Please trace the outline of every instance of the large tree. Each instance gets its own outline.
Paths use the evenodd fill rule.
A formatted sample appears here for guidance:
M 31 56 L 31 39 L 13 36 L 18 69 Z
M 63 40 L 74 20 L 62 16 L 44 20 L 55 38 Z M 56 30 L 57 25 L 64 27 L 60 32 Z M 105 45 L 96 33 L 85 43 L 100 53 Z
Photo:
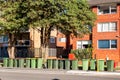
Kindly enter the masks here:
M 68 54 L 70 51 L 71 47 L 70 43 L 70 39 L 71 35 L 77 37 L 83 37 L 85 35 L 90 33 L 90 28 L 92 28 L 94 24 L 94 22 L 96 19 L 96 17 L 95 12 L 94 14 L 90 8 L 89 4 L 88 4 L 87 0 L 61 0 L 59 4 L 61 9 L 61 14 L 60 12 L 59 20 L 57 26 L 64 35 L 65 33 L 66 39 L 66 52 L 64 53 Z
M 53 0 L 10 0 L 4 1 L 6 0 L 0 0 L 0 6 L 1 4 L 0 9 L 1 13 L 0 20 L 1 32 L 5 34 L 8 34 L 9 36 L 9 44 L 8 48 L 9 56 L 10 58 L 14 58 L 15 57 L 14 54 L 15 48 L 14 46 L 16 39 L 17 36 L 14 36 L 18 33 L 19 34 L 21 28 L 23 29 L 29 27 L 33 27 L 31 28 L 35 29 L 39 30 L 41 36 L 40 37 L 41 43 L 42 53 L 46 53 L 46 52 L 45 48 L 46 49 L 48 48 L 48 44 L 50 36 L 50 33 L 53 26 L 54 28 L 54 22 L 55 24 L 58 20 L 56 16 L 60 11 L 58 5 L 57 7 L 57 3 L 56 5 Z M 10 52 L 11 50 L 12 52 L 12 53 Z
M 1 12 L 0 21 L 1 30 L 3 33 L 11 35 L 11 34 L 15 34 L 19 32 L 20 32 L 21 28 L 24 28 L 31 27 L 35 29 L 39 30 L 40 34 L 41 34 L 40 38 L 41 42 L 41 48 L 43 48 L 42 52 L 45 54 L 47 52 L 45 52 L 48 47 L 48 44 L 50 36 L 51 31 L 53 27 L 57 27 L 57 28 L 62 30 L 68 39 L 69 39 L 70 34 L 78 35 L 82 35 L 88 33 L 88 25 L 92 26 L 93 24 L 94 18 L 95 20 L 93 12 L 90 10 L 86 0 L 0 0 L 0 8 Z M 13 37 L 9 37 L 9 44 L 10 44 L 7 48 L 12 50 L 14 42 L 16 37 L 12 38 Z M 12 56 L 14 53 L 13 51 Z M 70 41 L 68 40 L 67 40 L 68 42 Z M 70 44 L 68 43 L 67 43 L 68 45 Z
M 22 9 L 19 2 L 12 0 L 6 0 L 8 1 L 4 0 L 0 0 L 0 29 L 1 27 L 0 32 L 1 34 L 8 35 L 8 53 L 10 58 L 15 58 L 15 43 L 17 39 L 18 35 L 23 29 L 27 29 L 28 28 L 27 24 L 28 25 L 27 21 L 26 14 Z

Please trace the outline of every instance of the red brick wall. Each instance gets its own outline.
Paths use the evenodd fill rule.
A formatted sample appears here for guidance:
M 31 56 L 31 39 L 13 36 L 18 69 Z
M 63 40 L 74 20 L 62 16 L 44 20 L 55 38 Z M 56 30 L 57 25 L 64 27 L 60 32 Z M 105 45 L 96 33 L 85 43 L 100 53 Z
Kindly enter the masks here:
M 73 49 L 76 49 L 77 45 L 76 46 L 77 42 L 77 41 L 82 40 L 92 40 L 93 52 L 93 56 L 94 58 L 96 54 L 96 58 L 99 59 L 104 59 L 105 61 L 107 55 L 109 58 L 110 59 L 115 60 L 115 62 L 116 62 L 120 61 L 120 38 L 119 38 L 115 36 L 119 36 L 120 34 L 120 5 L 118 5 L 117 8 L 117 12 L 116 14 L 112 14 L 98 15 L 97 16 L 97 19 L 93 28 L 92 37 L 90 35 L 86 35 L 82 38 L 71 37 L 70 43 L 71 42 Z M 115 32 L 97 32 L 97 23 L 98 23 L 101 22 L 117 22 L 117 31 Z M 97 41 L 101 39 L 103 40 L 106 39 L 116 39 L 117 41 L 117 49 L 98 49 Z M 57 46 L 65 47 L 65 43 L 63 42 L 58 42 L 58 39 L 61 37 L 66 37 L 62 34 L 58 33 L 57 40 Z M 98 7 L 93 7 L 93 13 L 94 11 L 97 15 L 97 8 Z
M 97 18 L 96 23 L 93 29 L 92 40 L 93 45 L 94 49 L 93 54 L 93 58 L 96 54 L 96 58 L 99 59 L 106 59 L 106 56 L 110 57 L 108 58 L 116 61 L 120 61 L 120 51 L 119 47 L 120 49 L 119 41 L 120 43 L 120 38 L 119 38 L 115 36 L 120 35 L 120 6 L 118 6 L 117 9 L 118 12 L 115 14 L 109 14 L 101 15 L 97 15 Z M 117 31 L 115 32 L 97 32 L 97 23 L 99 23 L 100 22 L 117 22 Z M 117 48 L 118 49 L 98 49 L 97 43 L 98 45 L 97 41 L 101 39 L 103 40 L 106 39 L 116 39 L 117 41 L 117 45 L 118 43 Z M 97 13 L 97 7 L 92 9 L 94 10 L 93 11 L 96 13 Z
M 85 35 L 81 38 L 76 38 L 75 36 L 72 40 L 73 44 L 73 48 L 74 50 L 77 49 L 77 41 L 82 40 L 91 40 L 90 37 L 90 35 Z

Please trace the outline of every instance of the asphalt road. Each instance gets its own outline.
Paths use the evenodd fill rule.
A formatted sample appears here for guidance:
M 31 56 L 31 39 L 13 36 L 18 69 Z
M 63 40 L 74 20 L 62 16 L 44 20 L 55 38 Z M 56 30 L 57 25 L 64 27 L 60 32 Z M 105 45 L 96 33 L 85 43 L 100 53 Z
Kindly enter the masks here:
M 83 73 L 81 74 L 69 74 L 64 71 L 50 71 L 46 70 L 48 71 L 43 71 L 39 72 L 39 70 L 32 70 L 34 71 L 30 70 L 18 70 L 12 69 L 14 70 L 8 69 L 0 69 L 0 76 L 1 80 L 120 80 L 120 76 L 118 75 L 91 75 Z

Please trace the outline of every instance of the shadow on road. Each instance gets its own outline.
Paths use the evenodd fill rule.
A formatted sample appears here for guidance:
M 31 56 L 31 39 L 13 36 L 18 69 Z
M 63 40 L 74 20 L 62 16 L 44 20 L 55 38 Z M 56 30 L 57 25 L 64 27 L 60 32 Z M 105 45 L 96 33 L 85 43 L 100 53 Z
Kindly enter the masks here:
M 61 80 L 56 78 L 54 79 L 51 80 Z

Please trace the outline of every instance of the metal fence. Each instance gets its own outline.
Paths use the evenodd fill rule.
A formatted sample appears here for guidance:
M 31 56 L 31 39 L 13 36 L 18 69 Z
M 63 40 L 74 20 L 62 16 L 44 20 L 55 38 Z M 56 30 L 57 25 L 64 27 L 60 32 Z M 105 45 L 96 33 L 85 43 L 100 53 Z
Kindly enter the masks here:
M 34 49 L 29 49 L 28 53 L 28 57 L 34 57 L 35 55 L 39 57 L 43 57 L 41 56 L 43 55 L 41 49 L 39 48 L 32 48 Z M 57 48 L 49 48 L 48 51 L 48 57 L 57 57 Z
M 57 49 L 55 48 L 49 48 L 48 58 L 49 57 L 56 57 L 57 55 Z
M 21 47 L 23 48 L 20 47 L 18 48 L 16 48 L 16 50 L 15 57 L 18 58 L 25 58 L 30 57 L 28 58 L 38 57 L 42 57 L 43 53 L 42 55 L 42 52 L 40 48 L 33 48 Z M 57 57 L 57 51 L 58 53 L 57 49 L 58 48 L 48 48 L 48 57 Z M 1 50 L 0 48 L 0 56 L 1 58 L 5 57 L 9 57 L 8 54 L 7 47 L 5 50 Z

